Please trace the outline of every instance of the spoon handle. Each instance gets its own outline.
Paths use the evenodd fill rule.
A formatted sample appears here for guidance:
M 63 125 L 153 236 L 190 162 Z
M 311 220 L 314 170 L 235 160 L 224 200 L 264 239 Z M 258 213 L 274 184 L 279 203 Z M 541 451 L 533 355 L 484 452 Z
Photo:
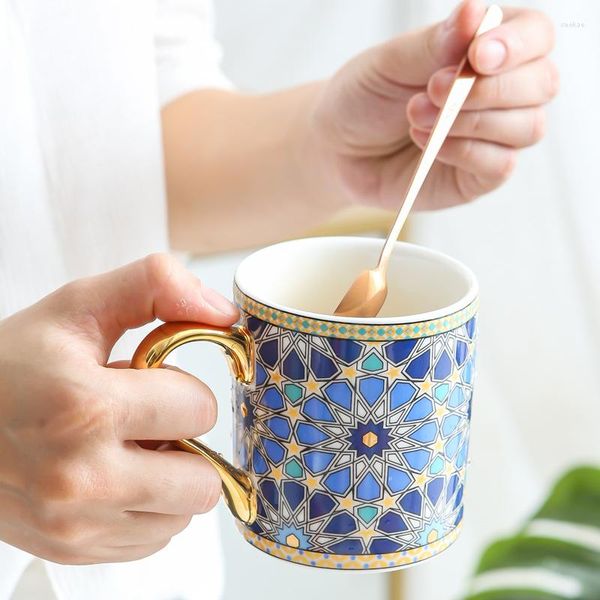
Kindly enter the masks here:
M 383 247 L 378 264 L 378 269 L 386 268 L 395 243 L 405 222 L 417 196 L 437 155 L 465 101 L 476 79 L 476 75 L 465 55 L 458 67 L 456 75 L 444 104 L 438 115 L 409 184 L 405 199 Z M 474 38 L 500 25 L 503 17 L 502 11 L 498 5 L 491 5 L 487 10 L 474 36 Z

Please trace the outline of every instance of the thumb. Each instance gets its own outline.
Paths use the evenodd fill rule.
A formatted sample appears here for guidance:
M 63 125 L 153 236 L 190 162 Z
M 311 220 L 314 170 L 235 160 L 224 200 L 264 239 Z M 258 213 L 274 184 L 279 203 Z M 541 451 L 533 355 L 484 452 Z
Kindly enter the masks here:
M 138 327 L 159 318 L 164 321 L 197 321 L 212 325 L 225 326 L 233 324 L 239 317 L 236 307 L 224 297 L 206 286 L 174 258 L 167 254 L 152 254 L 145 258 L 104 274 L 79 280 L 65 286 L 48 298 L 56 303 L 58 314 L 82 330 L 103 348 L 105 361 L 111 348 L 126 330 Z
M 378 72 L 384 79 L 410 86 L 424 86 L 432 74 L 441 68 L 449 65 L 458 64 L 464 55 L 485 13 L 485 4 L 480 0 L 463 0 L 446 20 L 429 27 L 409 32 L 385 43 L 377 48 L 376 67 Z

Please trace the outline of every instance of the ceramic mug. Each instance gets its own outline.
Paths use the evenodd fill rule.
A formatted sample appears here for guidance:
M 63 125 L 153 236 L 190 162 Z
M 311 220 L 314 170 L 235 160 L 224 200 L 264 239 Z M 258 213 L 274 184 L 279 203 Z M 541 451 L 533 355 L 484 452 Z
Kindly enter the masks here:
M 152 332 L 142 343 L 133 358 L 133 367 L 158 367 L 173 348 L 190 341 L 208 340 L 225 347 L 234 375 L 234 466 L 197 440 L 179 440 L 179 447 L 205 456 L 220 471 L 224 495 L 248 543 L 272 556 L 303 565 L 346 570 L 393 569 L 419 562 L 446 549 L 457 537 L 463 517 L 463 494 L 468 448 L 476 328 L 477 284 L 472 272 L 458 262 L 436 251 L 405 243 L 397 243 L 389 265 L 389 295 L 377 318 L 335 317 L 331 313 L 357 274 L 376 263 L 382 240 L 366 238 L 334 237 L 303 239 L 276 244 L 253 253 L 238 266 L 233 293 L 242 314 L 241 324 L 228 328 L 209 327 L 196 323 L 167 323 Z

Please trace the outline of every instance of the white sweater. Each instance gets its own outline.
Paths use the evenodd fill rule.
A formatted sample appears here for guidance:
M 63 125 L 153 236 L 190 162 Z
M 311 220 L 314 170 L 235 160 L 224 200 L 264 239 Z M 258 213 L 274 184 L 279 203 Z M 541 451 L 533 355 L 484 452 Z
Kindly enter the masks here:
M 164 187 L 159 114 L 161 104 L 197 87 L 227 85 L 218 68 L 219 50 L 212 38 L 210 7 L 206 0 L 0 0 L 0 319 L 32 303 L 69 280 L 112 268 L 167 246 Z M 215 516 L 200 517 L 165 550 L 150 558 L 128 564 L 75 567 L 45 564 L 55 592 L 60 599 L 213 599 L 220 595 L 222 577 L 220 548 Z M 0 542 L 0 599 L 8 598 L 32 556 Z

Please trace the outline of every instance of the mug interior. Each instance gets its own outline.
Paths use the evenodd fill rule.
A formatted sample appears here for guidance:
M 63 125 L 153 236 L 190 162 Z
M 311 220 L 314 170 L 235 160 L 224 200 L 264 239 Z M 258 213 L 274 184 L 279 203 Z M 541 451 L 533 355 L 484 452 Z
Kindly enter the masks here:
M 389 263 L 388 278 L 388 297 L 377 318 L 340 317 L 331 315 L 340 300 L 359 273 L 376 265 L 383 243 L 382 239 L 362 237 L 321 237 L 287 241 L 258 250 L 243 260 L 236 271 L 235 282 L 242 293 L 259 302 L 279 310 L 295 313 L 313 319 L 352 323 L 406 323 L 436 319 L 463 309 L 475 299 L 477 294 L 477 282 L 472 272 L 459 262 L 437 251 L 404 242 L 397 242 Z

